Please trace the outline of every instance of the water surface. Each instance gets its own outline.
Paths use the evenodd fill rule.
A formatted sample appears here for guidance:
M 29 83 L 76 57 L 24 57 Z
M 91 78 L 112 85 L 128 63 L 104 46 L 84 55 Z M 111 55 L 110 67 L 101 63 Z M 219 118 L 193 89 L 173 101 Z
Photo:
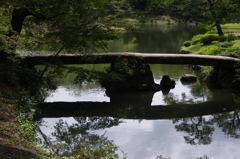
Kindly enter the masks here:
M 176 86 L 168 92 L 144 92 L 140 93 L 126 92 L 114 93 L 105 91 L 96 81 L 91 83 L 85 83 L 81 86 L 72 84 L 73 80 L 72 74 L 61 80 L 56 90 L 50 93 L 49 97 L 44 100 L 51 106 L 43 115 L 40 127 L 43 133 L 47 135 L 52 146 L 57 150 L 59 155 L 73 155 L 80 145 L 88 147 L 90 143 L 92 149 L 99 148 L 99 145 L 107 145 L 113 148 L 114 153 L 116 153 L 122 158 L 125 156 L 130 159 L 154 159 L 161 155 L 166 158 L 177 159 L 181 158 L 186 159 L 192 159 L 206 155 L 211 159 L 227 158 L 232 159 L 239 159 L 240 154 L 238 149 L 240 145 L 240 128 L 239 115 L 235 108 L 239 105 L 234 101 L 239 98 L 239 93 L 232 90 L 210 90 L 199 79 L 196 83 L 184 84 L 180 82 L 180 77 L 184 74 L 189 74 L 199 75 L 185 65 L 166 65 L 156 64 L 151 66 L 155 82 L 159 83 L 163 75 L 167 74 L 176 81 Z M 120 41 L 110 43 L 109 51 L 114 52 L 124 51 L 131 52 L 160 52 L 167 53 L 178 52 L 183 41 L 190 39 L 193 34 L 197 34 L 194 28 L 170 25 L 150 24 L 141 26 L 143 31 L 142 34 L 138 33 L 125 33 Z M 102 69 L 108 65 L 82 65 L 82 67 L 92 69 Z

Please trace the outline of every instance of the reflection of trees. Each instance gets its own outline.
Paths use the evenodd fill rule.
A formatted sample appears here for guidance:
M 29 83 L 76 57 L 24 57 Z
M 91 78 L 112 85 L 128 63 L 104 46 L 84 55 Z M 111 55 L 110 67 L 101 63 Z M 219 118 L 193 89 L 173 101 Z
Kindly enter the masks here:
M 123 51 L 142 52 L 155 52 L 170 53 L 179 52 L 180 48 L 185 40 L 189 39 L 194 35 L 199 32 L 193 26 L 181 25 L 176 26 L 172 25 L 152 25 L 145 24 L 140 26 L 140 31 L 136 32 L 129 31 L 123 34 L 122 39 L 116 42 L 110 43 L 109 47 L 108 52 L 119 52 Z M 148 43 L 145 43 L 147 39 Z M 174 36 L 174 41 L 173 39 Z
M 201 103 L 205 102 L 209 100 L 209 98 L 213 98 L 212 97 L 207 87 L 204 86 L 200 83 L 192 83 L 192 84 L 188 86 L 190 87 L 191 91 L 190 95 L 187 95 L 184 91 L 181 95 L 181 96 L 176 95 L 173 93 L 169 93 L 164 95 L 164 99 L 163 99 L 165 103 L 169 105 L 180 104 L 194 104 Z M 196 101 L 196 98 L 202 98 L 202 100 L 200 101 Z
M 205 120 L 200 116 L 198 117 L 194 117 L 185 119 L 182 120 L 184 121 L 180 124 L 175 126 L 176 130 L 179 131 L 183 131 L 187 133 L 188 135 L 189 136 L 184 136 L 185 141 L 189 144 L 194 145 L 203 145 L 210 144 L 212 140 L 212 135 L 214 130 L 213 125 L 213 123 Z
M 231 113 L 227 113 L 217 114 L 219 115 L 215 116 L 215 119 L 214 119 L 225 134 L 226 135 L 229 137 L 234 138 L 240 138 L 240 122 L 239 113 L 238 113 L 235 111 Z
M 43 145 L 46 147 L 51 146 L 51 149 L 55 150 L 55 151 L 58 155 L 67 156 L 71 156 L 79 154 L 79 152 L 83 149 L 92 154 L 97 151 L 100 153 L 105 153 L 106 155 L 111 154 L 118 155 L 114 153 L 118 150 L 118 148 L 114 143 L 114 142 L 109 140 L 107 139 L 109 138 L 105 137 L 105 134 L 101 135 L 94 134 L 90 132 L 88 131 L 90 131 L 107 128 L 118 125 L 118 124 L 122 122 L 118 119 L 116 119 L 109 117 L 75 117 L 76 122 L 78 123 L 72 123 L 70 126 L 69 123 L 65 122 L 61 119 L 58 121 L 54 127 L 54 131 L 51 136 L 55 138 L 55 139 L 50 141 L 47 145 Z
M 181 123 L 175 126 L 176 130 L 185 132 L 189 135 L 184 136 L 185 141 L 189 144 L 193 145 L 210 144 L 212 140 L 212 135 L 214 131 L 213 125 L 215 124 L 220 128 L 221 128 L 225 135 L 232 138 L 236 138 L 239 139 L 240 137 L 240 119 L 239 114 L 237 111 L 215 114 L 207 117 L 211 117 L 208 120 L 201 116 L 197 117 L 178 119 L 173 120 L 174 123 L 178 123 L 181 122 Z

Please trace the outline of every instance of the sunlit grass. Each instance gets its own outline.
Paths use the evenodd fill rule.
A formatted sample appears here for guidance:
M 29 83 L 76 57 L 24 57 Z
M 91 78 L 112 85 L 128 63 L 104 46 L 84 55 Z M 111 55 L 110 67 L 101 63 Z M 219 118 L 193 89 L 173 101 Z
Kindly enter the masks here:
M 234 40 L 233 43 L 234 48 L 235 47 L 239 47 L 240 49 L 240 40 Z
M 208 51 L 206 50 L 210 50 L 212 48 L 216 48 L 221 46 L 222 44 L 223 46 L 223 42 L 221 42 L 213 41 L 211 44 L 207 45 L 202 45 L 204 44 L 199 42 L 194 45 L 193 44 L 188 47 L 184 46 L 181 47 L 181 50 L 185 51 L 190 52 L 193 54 L 201 54 L 205 52 L 208 54 Z M 227 35 L 227 33 L 240 33 L 240 23 L 228 23 L 230 24 L 226 24 L 222 25 L 223 32 Z M 233 48 L 240 48 L 240 39 L 235 40 L 231 41 L 232 45 L 230 46 Z M 223 55 L 224 54 L 220 53 L 221 52 L 220 50 L 219 54 Z M 222 50 L 225 50 L 225 48 L 222 48 Z M 193 42 L 194 38 L 193 40 L 192 38 L 192 44 Z M 196 35 L 195 37 L 197 37 Z
M 227 33 L 231 32 L 229 33 L 240 33 L 240 23 L 228 23 L 230 24 L 225 24 L 221 26 L 223 30 L 223 32 Z

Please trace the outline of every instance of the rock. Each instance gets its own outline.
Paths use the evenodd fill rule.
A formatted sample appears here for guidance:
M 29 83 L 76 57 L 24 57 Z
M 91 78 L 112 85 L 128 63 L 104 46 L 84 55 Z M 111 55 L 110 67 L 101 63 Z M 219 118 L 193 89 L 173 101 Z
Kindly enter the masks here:
M 159 91 L 163 88 L 160 85 L 155 83 L 154 81 L 152 72 L 149 65 L 145 64 L 141 62 L 141 59 L 135 58 L 121 58 L 112 63 L 111 64 L 110 69 L 108 72 L 120 78 L 107 78 L 101 81 L 100 82 L 103 87 L 108 91 Z
M 194 75 L 190 74 L 186 74 L 182 76 L 180 80 L 182 82 L 196 82 L 197 81 L 197 77 Z
M 171 79 L 168 75 L 164 75 L 162 78 L 161 83 L 160 81 L 160 86 L 164 87 L 165 88 L 174 88 L 176 83 L 175 84 L 175 80 Z
M 191 52 L 190 51 L 180 50 L 180 54 L 190 54 Z
M 204 80 L 205 84 L 210 88 L 240 88 L 240 82 L 238 81 L 234 81 L 236 78 L 236 73 L 234 69 L 220 68 L 215 68 L 215 71 L 209 74 Z

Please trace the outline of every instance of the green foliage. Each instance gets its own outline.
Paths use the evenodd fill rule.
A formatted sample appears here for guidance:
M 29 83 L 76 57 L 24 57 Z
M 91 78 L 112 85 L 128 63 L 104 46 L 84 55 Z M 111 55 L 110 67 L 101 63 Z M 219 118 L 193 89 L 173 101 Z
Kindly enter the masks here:
M 163 21 L 164 21 L 168 18 L 166 16 L 162 16 L 161 19 Z
M 49 1 L 45 0 L 41 1 L 34 0 L 32 1 L 22 1 L 18 3 L 18 1 L 8 2 L 5 6 L 11 6 L 5 9 L 9 11 L 13 9 L 20 11 L 17 18 L 21 20 L 21 16 L 24 16 L 23 30 L 20 31 L 22 36 L 18 42 L 17 50 L 28 50 L 32 51 L 41 49 L 41 50 L 57 52 L 58 49 L 73 53 L 76 52 L 95 52 L 99 49 L 104 50 L 107 48 L 108 41 L 118 39 L 120 34 L 119 33 L 126 29 L 133 29 L 135 24 L 132 20 L 129 20 L 132 14 L 129 5 L 129 3 L 124 0 L 116 0 L 112 1 L 104 0 L 88 0 L 79 2 L 77 1 L 66 1 L 62 0 L 56 1 Z M 11 26 L 16 32 L 16 27 L 21 28 L 22 23 L 15 24 L 10 22 L 10 18 L 6 18 L 4 17 Z M 3 38 L 0 37 L 0 43 L 4 43 Z M 22 15 L 20 13 L 27 13 Z M 1 32 L 1 25 L 0 30 Z
M 207 55 L 212 55 L 225 56 L 236 57 L 240 57 L 239 51 L 240 53 L 240 48 L 236 47 L 232 47 L 224 48 L 220 46 L 214 45 L 210 46 L 208 46 L 201 49 L 198 53 L 198 54 Z
M 239 67 L 235 70 L 236 72 L 235 78 L 234 82 L 240 82 L 240 67 L 239 69 L 240 64 L 240 62 L 237 67 Z M 240 104 L 240 100 L 238 98 L 238 103 Z M 237 106 L 239 106 L 240 108 L 240 105 Z
M 19 119 L 16 121 L 18 121 L 20 125 L 19 125 L 15 128 L 29 140 L 29 141 L 34 142 L 35 140 L 35 136 L 37 132 L 37 125 L 35 125 L 35 123 L 31 120 L 26 120 L 28 119 L 21 117 L 16 118 Z
M 226 41 L 222 42 L 218 41 L 220 42 L 215 45 L 220 46 L 222 46 L 220 47 L 227 48 L 233 46 L 233 42 Z
M 218 41 L 218 37 L 220 37 L 216 34 L 205 34 L 203 35 L 205 36 L 201 37 L 200 42 L 204 44 L 205 45 L 210 44 L 214 41 Z
M 199 51 L 199 54 L 204 55 L 218 55 L 222 50 L 222 48 L 218 46 L 212 45 L 214 46 L 209 46 L 204 48 Z
M 40 112 L 35 107 L 37 103 L 42 102 L 45 96 L 45 95 L 40 88 L 42 81 L 38 79 L 40 78 L 38 73 L 34 68 L 30 68 L 21 63 L 21 60 L 11 59 L 9 58 L 5 63 L 1 64 L 0 65 L 0 69 L 3 71 L 0 71 L 0 77 L 1 75 L 0 81 L 10 87 L 13 87 L 18 92 L 14 97 L 15 108 L 18 110 L 19 114 L 16 118 L 17 118 L 17 120 L 20 124 L 21 125 L 17 126 L 17 130 L 23 134 L 28 140 L 33 141 L 34 141 L 36 132 L 36 126 L 34 122 L 33 121 L 34 115 L 38 115 L 36 114 Z
M 205 33 L 206 34 L 217 34 L 217 31 L 213 30 L 210 30 Z
M 192 45 L 196 45 L 199 41 L 200 43 L 201 38 L 205 36 L 203 34 L 199 34 L 194 36 L 193 36 L 191 40 L 192 41 Z
M 221 36 L 219 36 L 218 40 L 219 42 L 223 42 L 227 40 L 227 37 L 223 35 Z
M 227 41 L 232 41 L 237 39 L 237 37 L 233 34 L 228 34 L 227 37 Z
M 131 69 L 128 64 L 129 63 L 128 59 L 127 59 L 123 57 L 119 56 L 114 63 L 114 67 L 116 68 L 117 72 L 117 73 L 128 76 L 132 76 L 134 73 L 134 69 Z
M 80 145 L 80 150 L 78 152 L 78 156 L 77 154 L 76 159 L 85 159 L 94 158 L 111 159 L 119 159 L 118 155 L 113 153 L 117 150 L 117 147 L 113 145 L 107 144 L 105 145 L 100 145 L 98 149 L 92 150 L 90 149 L 86 150 L 81 146 Z
M 68 73 L 76 73 L 77 75 L 75 79 L 74 78 L 74 83 L 77 84 L 82 85 L 83 82 L 92 82 L 96 79 L 99 79 L 100 72 L 92 70 L 88 70 L 83 68 L 69 67 Z
M 190 41 L 186 41 L 182 44 L 186 47 L 187 47 L 191 46 L 192 42 Z
M 224 52 L 226 55 L 227 56 L 240 58 L 240 48 L 238 47 L 228 47 L 230 48 L 226 48 L 225 52 Z
M 123 75 L 122 75 L 118 73 L 113 72 L 109 72 L 109 68 L 106 68 L 106 72 L 93 70 L 84 69 L 84 68 L 69 67 L 68 73 L 75 73 L 77 75 L 74 80 L 74 83 L 80 85 L 81 85 L 85 82 L 92 82 L 99 81 L 100 83 L 104 81 L 110 82 L 115 81 L 121 81 L 123 79 Z
M 200 21 L 202 25 L 203 24 L 204 24 L 206 29 L 206 25 L 211 27 L 209 28 L 216 27 L 217 31 L 217 33 L 221 36 L 223 33 L 221 28 L 220 25 L 225 23 L 234 22 L 239 22 L 238 18 L 240 14 L 239 8 L 239 4 L 240 5 L 238 0 L 223 0 L 225 1 L 209 0 L 205 1 L 201 0 L 186 0 L 182 1 L 176 0 L 170 0 L 172 1 L 167 1 L 165 9 L 166 8 L 167 8 L 169 13 L 174 16 L 181 17 L 181 18 L 186 20 L 190 18 L 191 18 L 195 21 Z

